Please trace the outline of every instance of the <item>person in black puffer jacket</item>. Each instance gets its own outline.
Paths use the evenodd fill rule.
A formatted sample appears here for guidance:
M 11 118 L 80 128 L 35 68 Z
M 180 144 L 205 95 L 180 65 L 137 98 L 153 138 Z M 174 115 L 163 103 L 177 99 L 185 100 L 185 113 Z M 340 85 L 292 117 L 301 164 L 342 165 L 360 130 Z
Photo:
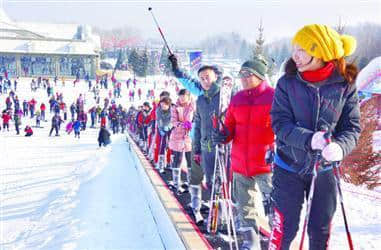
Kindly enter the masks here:
M 288 249 L 298 230 L 300 213 L 304 199 L 308 195 L 311 185 L 314 156 L 316 152 L 320 152 L 326 163 L 322 164 L 317 174 L 308 227 L 309 249 L 314 250 L 328 249 L 331 221 L 336 209 L 336 186 L 332 166 L 332 162 L 340 161 L 354 149 L 360 134 L 360 115 L 357 91 L 354 83 L 357 73 L 356 66 L 346 63 L 344 57 L 353 53 L 356 46 L 356 41 L 353 37 L 339 34 L 328 26 L 315 24 L 306 26 L 297 32 L 293 40 L 293 49 L 292 58 L 287 62 L 285 75 L 279 79 L 276 87 L 271 114 L 273 131 L 276 135 L 276 152 L 274 161 L 272 198 L 273 202 L 273 224 L 270 245 L 277 249 Z M 331 131 L 333 141 L 328 144 L 324 137 L 326 131 Z
M 103 145 L 105 147 L 109 144 L 111 143 L 110 136 L 110 132 L 103 126 L 102 126 L 99 132 L 98 139 L 99 147 L 101 147 Z

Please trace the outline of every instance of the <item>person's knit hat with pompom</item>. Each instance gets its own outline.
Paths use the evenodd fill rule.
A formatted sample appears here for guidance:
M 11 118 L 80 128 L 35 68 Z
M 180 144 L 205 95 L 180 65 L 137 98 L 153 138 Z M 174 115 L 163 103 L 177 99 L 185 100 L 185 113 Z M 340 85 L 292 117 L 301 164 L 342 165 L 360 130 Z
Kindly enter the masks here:
M 315 24 L 305 26 L 297 32 L 292 41 L 292 44 L 297 44 L 302 48 L 310 55 L 317 58 L 321 59 L 326 62 L 330 61 L 351 55 L 355 51 L 357 43 L 354 37 L 347 35 L 341 35 L 333 29 L 325 25 Z

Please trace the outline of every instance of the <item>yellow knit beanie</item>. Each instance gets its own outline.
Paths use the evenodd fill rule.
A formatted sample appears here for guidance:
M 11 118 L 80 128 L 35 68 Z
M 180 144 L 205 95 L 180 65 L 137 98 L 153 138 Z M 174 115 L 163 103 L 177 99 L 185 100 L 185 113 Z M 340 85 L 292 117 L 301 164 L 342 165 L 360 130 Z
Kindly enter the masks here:
M 350 55 L 355 51 L 357 43 L 354 37 L 347 35 L 341 35 L 333 29 L 325 25 L 315 24 L 305 26 L 297 32 L 292 41 L 292 44 L 298 44 L 302 48 L 310 55 L 314 57 L 319 58 L 326 62 L 341 58 Z

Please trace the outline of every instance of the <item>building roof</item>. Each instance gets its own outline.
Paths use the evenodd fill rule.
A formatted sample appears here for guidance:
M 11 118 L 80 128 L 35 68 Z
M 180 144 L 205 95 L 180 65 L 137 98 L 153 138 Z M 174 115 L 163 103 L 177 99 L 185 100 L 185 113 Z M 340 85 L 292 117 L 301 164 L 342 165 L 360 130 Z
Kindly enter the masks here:
M 100 37 L 92 32 L 91 27 L 87 25 L 69 24 L 59 24 L 28 22 L 14 22 L 7 16 L 3 9 L 0 8 L 0 53 L 17 53 L 40 54 L 66 54 L 89 55 L 97 55 L 101 49 L 100 41 Z
M 4 39 L 0 39 L 0 53 L 12 53 L 35 54 L 61 54 L 84 55 L 98 55 L 92 43 L 79 41 L 67 42 L 68 41 L 38 40 L 20 40 Z

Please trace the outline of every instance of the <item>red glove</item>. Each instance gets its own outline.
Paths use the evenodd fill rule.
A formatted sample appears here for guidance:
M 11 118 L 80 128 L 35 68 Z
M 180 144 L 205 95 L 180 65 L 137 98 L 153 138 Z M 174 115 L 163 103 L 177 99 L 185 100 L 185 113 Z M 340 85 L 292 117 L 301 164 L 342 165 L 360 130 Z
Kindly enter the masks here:
M 218 119 L 215 113 L 214 115 L 213 113 L 212 118 L 212 125 L 214 129 L 218 128 Z
M 201 165 L 201 155 L 199 154 L 194 154 L 193 159 L 196 163 L 196 164 Z

